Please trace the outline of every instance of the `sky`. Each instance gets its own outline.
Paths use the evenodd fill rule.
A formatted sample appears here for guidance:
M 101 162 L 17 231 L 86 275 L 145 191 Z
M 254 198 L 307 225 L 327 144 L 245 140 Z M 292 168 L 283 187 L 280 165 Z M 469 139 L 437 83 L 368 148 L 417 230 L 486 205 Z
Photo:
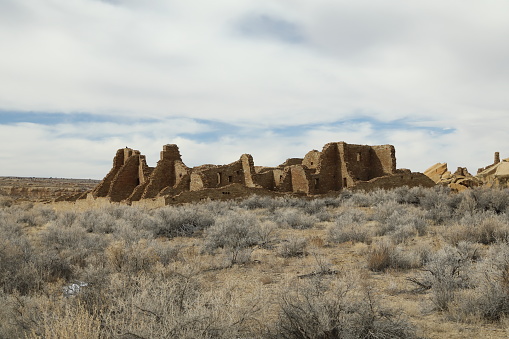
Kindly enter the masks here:
M 371 145 L 392 144 L 396 147 L 397 167 L 421 172 L 437 162 L 447 162 L 452 172 L 459 166 L 468 168 L 471 173 L 493 162 L 493 153 L 499 150 L 501 158 L 509 158 L 509 42 L 509 2 L 505 0 L 435 0 L 419 1 L 397 0 L 149 0 L 0 0 L 0 176 L 24 176 L 102 179 L 109 171 L 116 150 L 127 146 L 142 151 L 150 166 L 156 166 L 163 144 L 178 144 L 185 165 L 192 167 L 207 163 L 224 164 L 235 161 L 244 153 L 252 154 L 256 165 L 275 166 L 292 157 L 302 157 L 312 149 L 321 150 L 324 144 L 337 141 Z

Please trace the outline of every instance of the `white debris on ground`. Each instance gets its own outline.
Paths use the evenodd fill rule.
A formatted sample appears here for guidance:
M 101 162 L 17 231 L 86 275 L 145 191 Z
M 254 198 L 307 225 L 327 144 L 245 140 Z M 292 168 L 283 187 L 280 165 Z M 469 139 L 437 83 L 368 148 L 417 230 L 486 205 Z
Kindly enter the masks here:
M 84 287 L 88 286 L 88 283 L 84 282 L 77 282 L 63 287 L 63 294 L 66 298 L 67 297 L 73 296 L 79 293 L 82 287 Z

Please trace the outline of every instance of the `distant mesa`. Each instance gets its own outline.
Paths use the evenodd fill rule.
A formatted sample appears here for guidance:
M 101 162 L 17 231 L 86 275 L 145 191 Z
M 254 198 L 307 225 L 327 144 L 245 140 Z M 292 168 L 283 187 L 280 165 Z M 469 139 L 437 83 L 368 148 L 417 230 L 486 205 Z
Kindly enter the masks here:
M 162 205 L 199 201 L 205 199 L 228 199 L 246 197 L 253 194 L 265 196 L 317 196 L 337 193 L 344 189 L 357 189 L 370 190 L 378 188 L 387 189 L 406 185 L 410 187 L 419 186 L 430 187 L 436 184 L 424 174 L 396 168 L 395 148 L 391 145 L 368 146 L 348 144 L 344 142 L 333 142 L 325 145 L 321 151 L 313 150 L 309 152 L 302 158 L 290 158 L 277 167 L 255 166 L 252 155 L 244 154 L 235 162 L 225 165 L 205 165 L 189 168 L 182 161 L 178 147 L 174 144 L 164 145 L 156 167 L 148 167 L 145 156 L 138 151 L 127 147 L 117 151 L 113 161 L 113 167 L 97 187 L 86 196 L 87 200 L 106 199 L 111 202 L 122 202 L 130 204 L 142 204 L 149 201 Z
M 100 181 L 88 179 L 75 179 L 53 178 L 19 177 L 0 177 L 0 196 L 6 196 L 19 201 L 33 201 L 48 202 L 62 200 L 74 200 L 85 197 L 87 193 L 97 185 Z

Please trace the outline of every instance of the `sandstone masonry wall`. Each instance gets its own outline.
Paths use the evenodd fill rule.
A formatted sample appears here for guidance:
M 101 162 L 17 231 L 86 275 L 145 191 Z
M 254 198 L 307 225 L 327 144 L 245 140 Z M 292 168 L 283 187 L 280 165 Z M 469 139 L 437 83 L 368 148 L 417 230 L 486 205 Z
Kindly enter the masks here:
M 203 199 L 228 199 L 247 196 L 254 193 L 274 196 L 285 194 L 311 196 L 341 191 L 346 188 L 356 188 L 365 189 L 381 187 L 390 188 L 405 185 L 414 186 L 419 185 L 428 186 L 435 183 L 424 175 L 396 170 L 395 148 L 390 145 L 373 146 L 348 144 L 344 142 L 327 143 L 321 151 L 313 150 L 307 153 L 304 158 L 290 158 L 277 167 L 255 167 L 252 155 L 244 154 L 235 162 L 225 165 L 203 165 L 189 169 L 182 161 L 177 145 L 165 145 L 155 168 L 148 167 L 144 156 L 137 151 L 129 148 L 118 150 L 113 161 L 113 167 L 103 180 L 92 192 L 91 196 L 95 198 L 107 197 L 114 202 L 124 201 L 128 203 L 139 201 L 163 201 L 167 204 L 195 201 Z

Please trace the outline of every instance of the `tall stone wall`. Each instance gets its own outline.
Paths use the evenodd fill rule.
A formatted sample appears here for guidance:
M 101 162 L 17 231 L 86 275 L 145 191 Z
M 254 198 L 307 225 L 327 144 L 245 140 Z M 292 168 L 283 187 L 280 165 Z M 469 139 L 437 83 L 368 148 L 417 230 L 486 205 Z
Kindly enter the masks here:
M 320 182 L 318 188 L 313 190 L 315 194 L 325 193 L 329 191 L 340 191 L 343 187 L 343 173 L 346 169 L 341 158 L 340 149 L 340 143 L 328 143 L 323 148 L 319 158 L 319 163 L 316 172 L 319 173 L 319 178 Z
M 243 154 L 240 159 L 240 160 L 242 164 L 242 171 L 244 178 L 244 185 L 247 187 L 255 187 L 255 178 L 254 178 L 256 174 L 255 171 L 254 161 L 252 156 L 248 154 Z
M 182 162 L 180 153 L 177 146 L 173 144 L 163 145 L 163 149 L 160 153 L 160 159 L 157 164 L 150 177 L 149 182 L 142 195 L 143 199 L 154 198 L 160 193 L 160 191 L 167 187 L 174 187 L 181 179 L 184 174 L 187 174 L 187 168 Z
M 175 178 L 174 163 L 169 160 L 162 159 L 158 161 L 158 162 L 146 186 L 142 195 L 142 198 L 153 198 L 157 196 L 160 191 L 164 188 L 169 186 L 173 186 L 175 182 Z
M 344 143 L 340 143 L 340 152 L 344 169 L 347 174 L 348 181 L 350 182 L 350 186 L 356 181 L 367 181 L 371 179 L 371 173 L 372 161 L 371 152 L 372 148 L 370 146 L 362 145 L 352 145 Z
M 370 171 L 370 178 L 374 178 L 385 175 L 390 174 L 394 174 L 396 171 L 396 161 L 395 150 L 394 146 L 390 145 L 382 145 L 378 146 L 371 146 L 372 151 Z
M 309 188 L 310 182 L 309 177 L 304 167 L 296 165 L 290 167 L 291 176 L 292 190 L 293 193 L 301 193 L 310 194 L 310 186 Z
M 108 195 L 112 201 L 119 202 L 128 198 L 133 192 L 136 187 L 141 184 L 139 176 L 140 159 L 139 155 L 133 155 L 128 157 L 123 166 L 119 170 L 112 182 Z

